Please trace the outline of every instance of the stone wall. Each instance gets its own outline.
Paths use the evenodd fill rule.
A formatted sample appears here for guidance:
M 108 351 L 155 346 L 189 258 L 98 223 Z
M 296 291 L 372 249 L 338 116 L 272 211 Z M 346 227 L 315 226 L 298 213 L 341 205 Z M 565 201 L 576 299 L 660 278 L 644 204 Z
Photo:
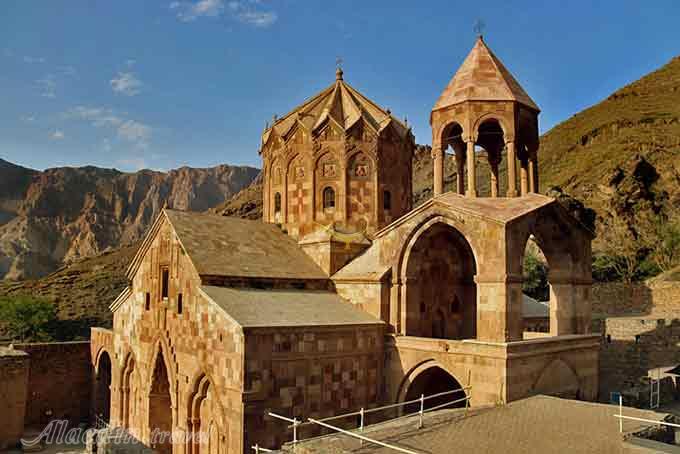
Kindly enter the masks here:
M 648 406 L 649 382 L 648 375 L 650 370 L 660 368 L 670 368 L 680 363 L 680 282 L 652 282 L 628 284 L 618 283 L 606 283 L 594 285 L 592 294 L 593 314 L 593 331 L 602 334 L 599 371 L 600 377 L 599 397 L 601 401 L 608 401 L 612 392 L 622 392 L 627 404 Z M 667 380 L 662 387 L 662 401 L 675 398 L 676 391 L 673 389 L 672 382 Z
M 92 374 L 90 355 L 90 341 L 77 342 L 14 344 L 15 349 L 25 351 L 30 356 L 30 370 L 28 382 L 28 392 L 24 425 L 28 427 L 42 427 L 53 419 L 68 419 L 72 425 L 89 421 L 90 401 L 90 394 Z
M 259 328 L 246 331 L 246 374 L 245 391 L 246 405 L 245 414 L 246 446 L 257 444 L 264 447 L 277 447 L 291 440 L 291 433 L 286 428 L 286 423 L 264 416 L 269 411 L 288 417 L 321 418 L 377 406 L 382 398 L 384 345 L 383 326 L 348 326 L 343 327 Z M 300 434 L 306 437 L 315 435 L 314 427 L 308 426 Z M 348 422 L 337 420 L 340 425 Z
M 661 315 L 677 313 L 680 306 L 680 281 L 656 282 L 652 281 L 647 283 L 626 284 L 622 283 L 597 283 L 593 285 L 591 298 L 593 319 L 608 316 L 651 315 L 657 314 Z
M 27 388 L 29 373 L 29 359 L 27 354 L 21 351 L 5 347 L 0 347 L 0 450 L 16 446 L 23 432 L 27 393 Z

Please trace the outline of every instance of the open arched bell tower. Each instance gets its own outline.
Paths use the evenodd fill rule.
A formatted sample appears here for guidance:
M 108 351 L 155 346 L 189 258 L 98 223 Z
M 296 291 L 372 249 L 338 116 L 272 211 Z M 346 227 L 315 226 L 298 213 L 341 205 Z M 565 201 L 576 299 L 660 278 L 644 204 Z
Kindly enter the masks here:
M 539 190 L 538 178 L 537 153 L 539 144 L 538 131 L 538 120 L 539 108 L 479 36 L 473 48 L 437 101 L 431 113 L 430 120 L 432 131 L 432 150 L 434 166 L 434 195 L 438 196 L 443 193 L 445 151 L 450 147 L 455 155 L 457 171 L 456 193 L 476 198 L 479 194 L 478 177 L 483 170 L 476 161 L 480 148 L 484 150 L 488 164 L 491 197 L 515 197 Z M 504 158 L 507 165 L 507 192 L 501 195 L 499 168 Z

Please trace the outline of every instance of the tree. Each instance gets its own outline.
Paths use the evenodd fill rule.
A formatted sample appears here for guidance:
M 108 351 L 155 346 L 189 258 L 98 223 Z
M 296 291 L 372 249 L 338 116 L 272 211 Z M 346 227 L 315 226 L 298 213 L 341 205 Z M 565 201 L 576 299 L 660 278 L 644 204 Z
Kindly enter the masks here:
M 527 248 L 524 258 L 523 273 L 523 293 L 539 301 L 549 301 L 548 269 L 547 265 L 530 249 Z
M 662 272 L 666 272 L 680 264 L 680 216 L 676 215 L 668 219 L 666 219 L 660 216 L 646 221 L 644 228 L 644 235 L 645 243 L 650 251 L 650 258 Z
M 603 253 L 601 259 L 607 262 L 606 265 L 622 280 L 627 283 L 631 283 L 638 273 L 638 269 L 645 255 L 642 251 L 644 246 L 641 241 L 637 233 L 621 215 L 614 214 L 611 218 L 602 235 L 603 240 Z
M 3 329 L 10 338 L 24 342 L 29 342 L 48 341 L 53 340 L 52 331 L 57 318 L 55 306 L 48 301 L 28 296 L 22 295 L 20 296 L 6 296 L 0 297 L 0 319 Z

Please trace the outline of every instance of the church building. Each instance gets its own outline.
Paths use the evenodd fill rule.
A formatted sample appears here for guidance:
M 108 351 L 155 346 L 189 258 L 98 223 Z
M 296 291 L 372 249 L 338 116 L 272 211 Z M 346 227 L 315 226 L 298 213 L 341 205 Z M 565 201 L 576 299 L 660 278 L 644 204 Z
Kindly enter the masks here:
M 591 243 L 594 235 L 567 212 L 555 199 L 539 194 L 539 108 L 480 37 L 431 110 L 433 179 L 433 197 L 415 208 L 412 199 L 412 161 L 416 143 L 409 125 L 349 85 L 339 67 L 331 85 L 275 121 L 264 130 L 259 151 L 263 162 L 263 220 L 255 221 L 165 209 L 152 225 L 126 274 L 130 284 L 112 305 L 113 329 L 92 328 L 92 359 L 97 378 L 95 412 L 159 451 L 177 454 L 218 453 L 249 453 L 253 445 L 274 449 L 293 438 L 287 423 L 266 416 L 268 411 L 294 418 L 321 418 L 461 388 L 472 406 L 509 402 L 541 393 L 593 401 L 597 397 L 599 336 L 590 333 Z M 529 242 L 540 248 L 548 264 L 550 291 L 548 332 L 525 331 L 522 287 L 524 255 Z M 458 177 L 452 191 L 444 191 L 445 159 L 454 159 Z M 172 431 L 180 441 L 159 441 L 151 436 L 158 431 Z

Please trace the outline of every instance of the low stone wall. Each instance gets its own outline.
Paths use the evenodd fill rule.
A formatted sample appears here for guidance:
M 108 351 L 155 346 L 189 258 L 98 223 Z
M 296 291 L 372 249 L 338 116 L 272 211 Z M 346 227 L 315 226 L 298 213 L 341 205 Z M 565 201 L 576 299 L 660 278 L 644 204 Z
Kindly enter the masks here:
M 29 356 L 24 352 L 5 347 L 0 347 L 0 449 L 13 448 L 17 445 L 23 432 L 29 372 Z
M 92 373 L 90 357 L 90 341 L 76 342 L 15 344 L 13 348 L 26 352 L 30 357 L 30 367 L 28 381 L 28 392 L 24 422 L 25 427 L 42 427 L 53 419 L 67 419 L 73 424 L 88 422 L 89 416 Z
M 608 401 L 612 392 L 622 392 L 629 405 L 648 406 L 649 383 L 648 374 L 650 370 L 658 368 L 668 368 L 680 364 L 680 282 L 650 282 L 626 285 L 621 283 L 594 284 L 592 295 L 593 321 L 592 331 L 602 333 L 599 370 L 600 379 L 599 396 L 600 401 Z M 677 398 L 677 392 L 672 381 L 666 380 L 662 389 L 662 402 Z
M 591 296 L 593 318 L 602 318 L 608 316 L 657 315 L 668 315 L 673 313 L 677 314 L 680 309 L 680 281 L 652 282 L 630 284 L 618 283 L 598 283 L 593 285 Z

